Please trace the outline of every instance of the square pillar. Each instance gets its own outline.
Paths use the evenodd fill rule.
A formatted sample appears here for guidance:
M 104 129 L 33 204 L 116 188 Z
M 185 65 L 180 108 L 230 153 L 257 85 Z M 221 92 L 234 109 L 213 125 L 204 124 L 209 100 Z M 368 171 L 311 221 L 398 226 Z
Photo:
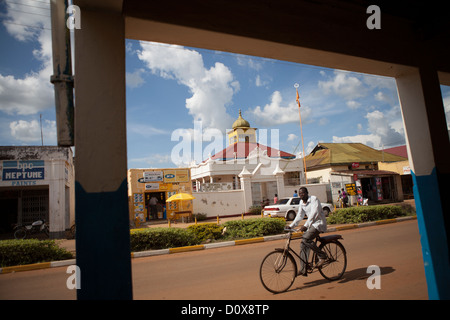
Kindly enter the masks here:
M 81 7 L 81 29 L 75 29 L 75 91 L 76 95 L 75 120 L 75 167 L 76 219 L 76 252 L 77 264 L 81 273 L 81 289 L 76 290 L 78 299 L 132 299 L 132 285 L 129 222 L 127 196 L 126 102 L 125 95 L 125 27 L 124 18 L 120 13 L 101 11 L 92 11 Z
M 408 154 L 414 185 L 414 193 L 418 223 L 421 236 L 421 242 L 429 299 L 450 299 L 450 255 L 449 251 L 450 211 L 449 203 L 446 199 L 450 193 L 449 187 L 450 169 L 450 144 L 445 120 L 445 116 L 437 72 L 432 67 L 427 66 L 416 69 L 412 68 L 396 78 L 398 92 L 406 134 Z

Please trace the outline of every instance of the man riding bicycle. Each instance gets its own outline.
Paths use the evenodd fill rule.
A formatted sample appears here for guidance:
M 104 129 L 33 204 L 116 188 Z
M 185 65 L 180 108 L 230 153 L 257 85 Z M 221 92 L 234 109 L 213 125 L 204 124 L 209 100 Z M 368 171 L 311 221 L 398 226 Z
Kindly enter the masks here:
M 317 268 L 322 266 L 325 262 L 327 255 L 318 248 L 313 240 L 322 232 L 325 232 L 327 228 L 327 224 L 325 216 L 323 212 L 321 204 L 319 200 L 316 196 L 309 196 L 307 188 L 301 187 L 299 190 L 299 196 L 302 201 L 300 201 L 299 209 L 295 219 L 289 226 L 289 228 L 296 227 L 303 219 L 306 213 L 308 218 L 304 225 L 300 229 L 300 231 L 304 232 L 300 248 L 300 254 L 306 261 L 309 253 L 309 249 L 312 249 L 320 259 L 316 265 Z M 306 269 L 303 265 L 300 272 L 303 276 L 307 274 Z

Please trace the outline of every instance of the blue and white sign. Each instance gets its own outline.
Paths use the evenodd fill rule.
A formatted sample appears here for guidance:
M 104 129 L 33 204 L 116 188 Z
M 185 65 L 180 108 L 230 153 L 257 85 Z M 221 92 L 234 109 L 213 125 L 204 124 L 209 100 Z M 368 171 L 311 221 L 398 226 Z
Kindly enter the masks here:
M 2 180 L 5 181 L 22 181 L 41 180 L 45 179 L 45 164 L 44 160 L 33 160 L 31 161 L 3 161 Z

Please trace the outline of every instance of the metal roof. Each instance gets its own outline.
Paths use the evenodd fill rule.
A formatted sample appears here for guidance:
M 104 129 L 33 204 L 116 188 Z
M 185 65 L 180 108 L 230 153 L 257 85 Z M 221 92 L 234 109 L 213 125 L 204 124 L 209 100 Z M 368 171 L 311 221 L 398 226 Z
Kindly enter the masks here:
M 407 160 L 407 158 L 376 150 L 361 143 L 319 143 L 305 159 L 307 168 L 313 168 L 318 166 L 345 165 L 350 164 L 355 162 L 360 163 L 370 163 L 383 161 L 384 162 L 394 162 Z

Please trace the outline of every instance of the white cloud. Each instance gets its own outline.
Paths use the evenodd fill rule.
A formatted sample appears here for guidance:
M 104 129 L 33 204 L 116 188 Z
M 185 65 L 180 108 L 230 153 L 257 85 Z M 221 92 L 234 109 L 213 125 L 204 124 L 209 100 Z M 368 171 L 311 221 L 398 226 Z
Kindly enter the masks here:
M 346 104 L 349 108 L 354 110 L 360 107 L 361 105 L 360 103 L 353 100 L 349 100 L 351 101 L 347 101 Z
M 143 61 L 151 72 L 167 79 L 174 79 L 189 88 L 192 96 L 186 100 L 186 106 L 195 121 L 202 121 L 204 127 L 217 128 L 224 131 L 234 119 L 226 113 L 226 106 L 231 103 L 233 94 L 239 90 L 239 83 L 235 81 L 231 72 L 224 64 L 217 62 L 211 68 L 207 69 L 204 65 L 202 55 L 196 51 L 187 49 L 181 46 L 173 45 L 168 45 L 146 42 L 140 42 L 142 50 L 137 51 L 139 59 Z
M 141 68 L 140 68 L 131 73 L 127 72 L 126 75 L 126 85 L 131 88 L 136 88 L 142 86 L 145 82 L 143 78 L 142 79 L 142 74 L 145 73 L 145 70 Z
M 288 134 L 287 142 L 288 141 L 293 141 L 297 139 L 298 137 L 297 135 L 293 134 Z
M 0 110 L 10 115 L 16 114 L 23 115 L 31 115 L 50 108 L 54 106 L 54 91 L 53 86 L 50 82 L 50 76 L 52 73 L 52 58 L 51 31 L 41 27 L 49 27 L 49 17 L 45 17 L 41 15 L 29 14 L 12 10 L 18 10 L 17 4 L 12 3 L 8 3 L 8 11 L 4 21 L 4 25 L 9 33 L 19 41 L 36 41 L 40 44 L 38 49 L 33 50 L 33 54 L 36 59 L 42 63 L 37 72 L 31 72 L 22 78 L 17 78 L 11 75 L 0 75 Z
M 29 121 L 21 120 L 10 122 L 11 136 L 22 143 L 36 143 L 41 141 L 41 130 L 39 122 L 36 120 Z M 44 144 L 48 145 L 52 145 L 56 144 L 56 121 L 44 120 L 42 127 L 42 133 Z
M 359 142 L 375 148 L 395 146 L 400 145 L 405 143 L 403 131 L 399 125 L 398 121 L 393 122 L 393 124 L 389 122 L 387 118 L 382 112 L 376 110 L 369 113 L 364 117 L 367 119 L 367 130 L 371 133 L 367 135 L 360 135 L 340 137 L 333 136 L 333 142 L 339 143 L 350 142 Z M 358 124 L 358 131 L 362 128 L 361 124 Z
M 271 97 L 271 102 L 263 107 L 257 105 L 254 109 L 249 110 L 249 112 L 256 121 L 258 125 L 265 126 L 270 126 L 284 124 L 292 122 L 296 122 L 299 120 L 298 111 L 298 106 L 295 101 L 293 101 L 287 104 L 283 104 L 281 93 L 279 91 L 275 91 Z M 302 105 L 301 108 L 302 121 L 310 116 L 311 110 L 308 106 Z
M 248 66 L 248 67 L 257 71 L 261 70 L 263 66 L 263 65 L 260 59 L 257 60 L 251 57 L 243 55 L 236 54 L 236 57 L 238 65 L 243 66 Z
M 373 134 L 368 134 L 370 135 L 361 135 L 349 136 L 341 137 L 333 136 L 333 143 L 362 143 L 371 147 L 375 148 L 379 148 L 381 145 L 381 137 L 377 135 Z
M 319 81 L 318 84 L 319 88 L 326 94 L 334 93 L 342 97 L 347 100 L 354 100 L 358 98 L 361 98 L 367 95 L 367 89 L 361 81 L 355 76 L 349 73 L 336 70 L 334 73 L 334 78 L 327 81 Z

